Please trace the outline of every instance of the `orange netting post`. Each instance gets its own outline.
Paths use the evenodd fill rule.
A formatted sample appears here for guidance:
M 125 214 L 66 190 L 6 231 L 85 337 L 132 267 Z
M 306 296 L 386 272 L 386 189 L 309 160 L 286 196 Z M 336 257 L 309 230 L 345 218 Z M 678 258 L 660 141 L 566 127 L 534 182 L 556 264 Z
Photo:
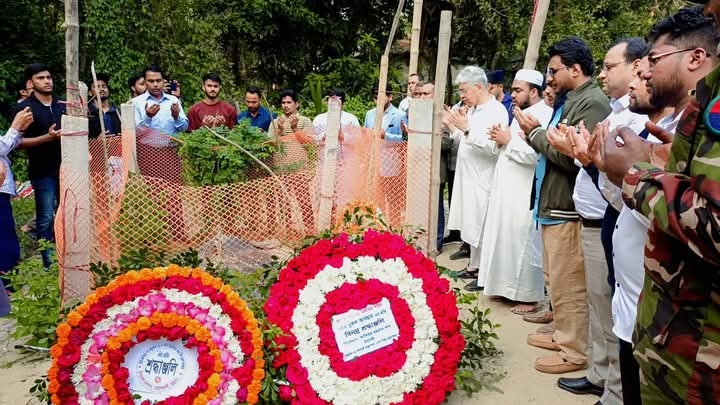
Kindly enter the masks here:
M 89 164 L 90 159 L 87 134 L 88 126 L 87 118 L 64 115 L 62 119 L 63 133 L 61 139 L 62 160 L 60 172 L 60 199 L 55 224 L 56 248 L 60 273 L 60 285 L 63 296 L 63 301 L 84 299 L 90 291 L 92 276 L 89 270 L 92 236 Z

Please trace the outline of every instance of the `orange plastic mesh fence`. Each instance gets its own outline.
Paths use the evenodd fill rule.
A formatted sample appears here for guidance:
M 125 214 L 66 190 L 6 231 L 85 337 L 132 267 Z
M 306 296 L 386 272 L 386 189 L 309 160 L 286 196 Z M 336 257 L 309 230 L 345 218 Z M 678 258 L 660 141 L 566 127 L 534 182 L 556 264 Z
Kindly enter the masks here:
M 122 254 L 142 249 L 171 255 L 192 248 L 215 263 L 241 270 L 253 269 L 270 261 L 272 256 L 287 257 L 305 236 L 318 233 L 321 198 L 332 198 L 331 217 L 327 223 L 336 224 L 348 206 L 361 201 L 376 206 L 394 228 L 406 223 L 407 181 L 419 183 L 415 190 L 429 189 L 430 155 L 429 148 L 413 166 L 419 172 L 408 175 L 407 146 L 405 142 L 390 143 L 378 138 L 370 129 L 344 129 L 336 160 L 335 191 L 330 197 L 321 195 L 325 151 L 322 143 L 308 142 L 308 136 L 288 135 L 280 139 L 283 145 L 267 163 L 272 169 L 272 174 L 258 165 L 248 170 L 246 182 L 200 187 L 184 185 L 182 179 L 182 163 L 177 151 L 178 142 L 162 134 L 139 131 L 134 145 L 132 132 L 124 131 L 121 137 L 107 138 L 107 161 L 102 139 L 89 139 L 89 175 L 74 172 L 63 165 L 61 172 L 61 202 L 56 221 L 56 235 L 64 299 L 84 298 L 93 288 L 87 265 L 92 262 L 116 263 Z M 427 228 L 428 215 L 423 223 L 415 224 Z M 415 197 L 427 200 L 427 193 Z M 132 172 L 136 160 L 138 173 Z

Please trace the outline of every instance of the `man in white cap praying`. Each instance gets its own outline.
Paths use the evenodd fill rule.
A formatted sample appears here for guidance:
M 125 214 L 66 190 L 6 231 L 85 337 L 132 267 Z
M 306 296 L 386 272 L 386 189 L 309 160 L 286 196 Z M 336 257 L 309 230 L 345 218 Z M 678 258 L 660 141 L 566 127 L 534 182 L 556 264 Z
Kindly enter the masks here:
M 538 311 L 538 302 L 544 298 L 544 278 L 542 268 L 542 254 L 539 230 L 534 223 L 530 206 L 530 197 L 538 155 L 522 138 L 522 130 L 517 121 L 513 120 L 510 127 L 494 125 L 488 133 L 488 137 L 497 143 L 500 149 L 491 190 L 482 242 L 483 249 L 480 262 L 480 274 L 486 274 L 484 295 L 499 296 L 518 303 L 510 310 L 520 315 Z M 522 69 L 517 72 L 512 85 L 511 94 L 513 105 L 534 118 L 545 128 L 549 123 L 554 110 L 543 101 L 544 75 L 536 70 Z

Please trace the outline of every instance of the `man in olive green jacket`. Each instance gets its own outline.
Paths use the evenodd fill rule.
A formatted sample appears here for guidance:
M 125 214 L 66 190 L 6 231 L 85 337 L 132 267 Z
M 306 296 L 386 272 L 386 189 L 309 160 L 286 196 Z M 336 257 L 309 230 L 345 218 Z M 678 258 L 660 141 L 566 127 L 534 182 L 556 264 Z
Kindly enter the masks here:
M 564 373 L 584 369 L 587 361 L 588 313 L 584 265 L 581 243 L 581 225 L 573 201 L 573 191 L 579 167 L 573 159 L 554 149 L 547 140 L 547 131 L 531 118 L 516 110 L 514 115 L 527 135 L 528 144 L 541 155 L 535 173 L 534 196 L 532 201 L 536 222 L 542 226 L 543 266 L 554 317 L 555 331 L 552 335 L 532 334 L 528 336 L 528 344 L 557 351 L 553 354 L 538 358 L 535 363 L 536 370 L 548 373 Z M 572 37 L 558 42 L 549 49 L 548 71 L 554 80 L 557 91 L 565 94 L 557 106 L 549 127 L 555 127 L 560 124 L 577 126 L 582 120 L 590 131 L 610 113 L 609 101 L 593 79 L 594 65 L 590 49 L 581 39 Z

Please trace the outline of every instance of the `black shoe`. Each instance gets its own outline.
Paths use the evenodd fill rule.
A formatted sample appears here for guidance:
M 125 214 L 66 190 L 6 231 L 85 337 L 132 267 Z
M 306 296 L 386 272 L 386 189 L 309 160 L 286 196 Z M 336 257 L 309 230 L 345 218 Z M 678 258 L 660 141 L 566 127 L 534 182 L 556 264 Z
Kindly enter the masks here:
M 477 269 L 469 271 L 467 267 L 459 271 L 454 271 L 450 273 L 450 277 L 455 278 L 461 278 L 465 280 L 477 280 L 477 275 L 478 271 Z
M 461 247 L 458 251 L 450 255 L 449 258 L 451 260 L 457 260 L 470 257 L 470 254 L 469 250 L 466 250 Z
M 461 240 L 459 236 L 457 235 L 450 234 L 449 236 L 445 237 L 442 241 L 443 244 L 446 244 L 456 242 L 460 242 Z
M 467 268 L 464 269 L 456 272 L 451 273 L 451 277 L 455 278 L 466 279 L 475 279 L 475 281 L 478 277 L 478 270 L 476 269 L 471 271 Z
M 484 290 L 484 286 L 479 286 L 477 283 L 477 281 L 473 281 L 464 286 L 464 290 L 471 292 L 475 292 L 482 291 Z
M 591 383 L 586 377 L 574 378 L 569 378 L 563 377 L 558 379 L 557 383 L 560 388 L 575 394 L 582 395 L 590 394 L 600 396 L 602 396 L 604 389 Z

